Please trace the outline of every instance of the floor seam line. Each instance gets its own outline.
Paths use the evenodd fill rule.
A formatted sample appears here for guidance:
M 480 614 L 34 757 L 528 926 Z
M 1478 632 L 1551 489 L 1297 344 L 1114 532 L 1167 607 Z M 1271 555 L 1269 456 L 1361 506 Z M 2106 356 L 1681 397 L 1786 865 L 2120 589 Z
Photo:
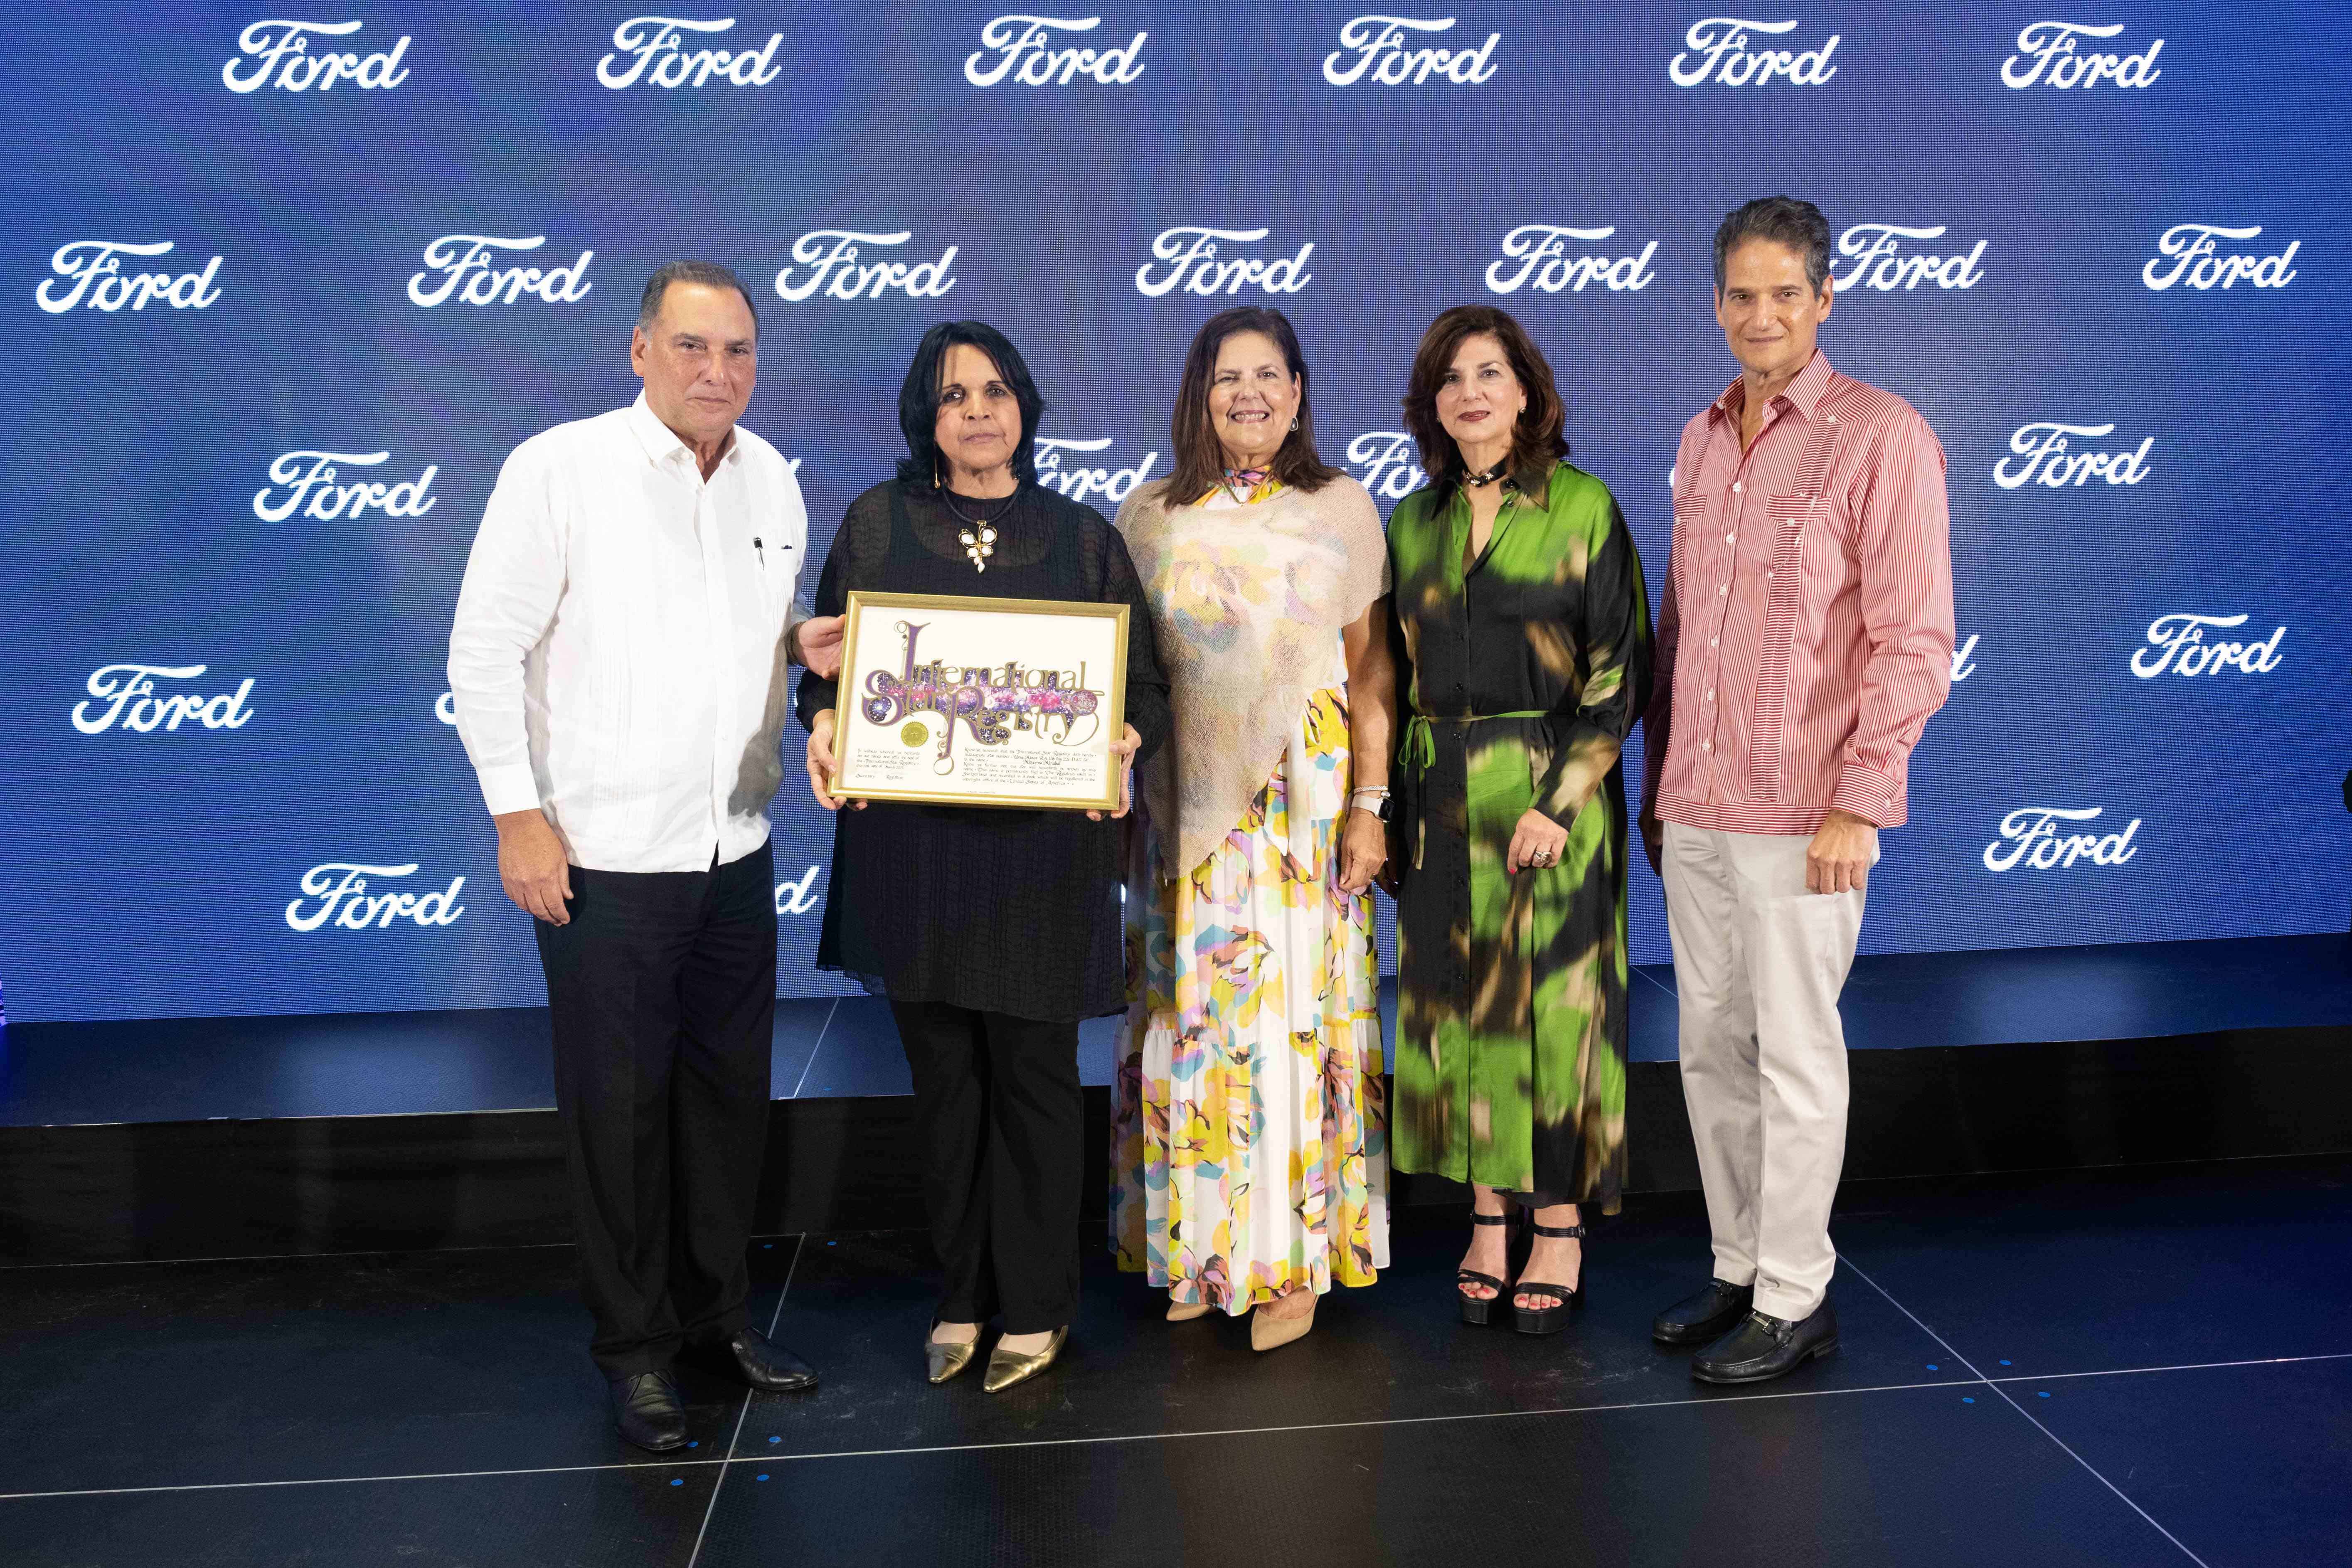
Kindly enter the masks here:
M 1277 1426 L 1160 1433 L 1134 1433 L 1013 1442 L 758 1456 L 734 1458 L 627 1461 L 602 1464 L 520 1468 L 505 1469 L 236 1481 L 162 1486 L 65 1489 L 0 1494 L 0 1502 L 58 1498 L 342 1484 L 359 1484 L 716 1466 L 727 1464 L 988 1451 L 1002 1449 L 1166 1440 L 1431 1425 L 1478 1420 L 1604 1413 L 1969 1386 L 1988 1381 L 1979 1377 L 1835 1389 L 1775 1391 L 1770 1393 L 1512 1411 L 1479 1412 Z
M 257 1261 L 299 1262 L 316 1259 L 379 1257 L 410 1258 L 450 1254 L 517 1251 L 573 1247 L 572 1241 L 537 1243 L 488 1243 L 446 1247 L 377 1247 L 320 1252 L 289 1252 L 236 1255 L 205 1255 L 180 1258 L 93 1259 L 65 1259 L 50 1262 L 0 1264 L 0 1271 L 159 1266 Z
M 698 1560 L 719 1497 L 727 1478 L 727 1467 L 735 1462 L 736 1451 L 751 1405 L 756 1396 L 756 1389 L 746 1388 L 725 1458 L 714 1483 L 687 1566 L 692 1568 Z M 798 1260 L 805 1246 L 806 1233 L 802 1233 L 795 1240 L 793 1254 L 766 1333 L 772 1339 L 781 1320 L 782 1310 L 796 1272 Z
M 1970 1386 L 1989 1381 L 1979 1377 L 1849 1388 L 1776 1391 L 1771 1393 L 1507 1411 L 1491 1411 L 1267 1426 L 1153 1433 L 1131 1433 L 1005 1442 L 772 1455 L 765 1462 L 992 1451 L 1020 1448 L 1280 1435 L 1296 1433 L 1382 1428 L 1486 1420 L 1612 1413 L 1634 1410 L 1683 1408 L 1738 1403 Z
M 1678 1001 L 1678 993 L 1647 973 L 1645 969 L 1635 967 L 1634 972 L 1649 981 L 1671 997 Z
M 2292 1356 L 2258 1358 L 2202 1363 L 2183 1363 L 2159 1366 L 2119 1368 L 2082 1372 L 2006 1375 L 1983 1379 L 1990 1384 L 2027 1383 L 2096 1377 L 2304 1363 L 2338 1360 L 2352 1360 L 2352 1352 L 2330 1352 Z
M 0 1494 L 0 1502 L 83 1497 L 155 1494 L 217 1490 L 400 1482 L 443 1479 L 494 1479 L 520 1476 L 694 1468 L 725 1465 L 724 1458 L 625 1461 L 598 1464 L 517 1468 L 460 1472 L 425 1472 L 362 1476 L 299 1478 L 151 1486 L 61 1489 Z
M 711 1458 L 638 1461 L 486 1470 L 268 1479 L 160 1486 L 63 1489 L 0 1494 L 0 1502 L 79 1497 L 425 1480 L 727 1466 L 733 1464 L 993 1451 L 997 1449 L 1173 1440 L 1206 1436 L 1239 1436 L 1442 1424 L 1476 1420 L 1614 1413 L 1635 1410 L 1685 1408 L 1768 1400 L 1940 1389 L 2024 1383 L 2352 1360 L 2352 1352 L 2328 1352 L 2297 1356 L 2036 1374 L 1984 1375 L 1846 1388 L 1775 1391 L 1762 1394 L 1391 1418 L 1290 1426 L 1180 1432 L 1118 1434 L 1013 1442 L 738 1457 L 732 1452 L 748 1414 L 749 1392 L 728 1457 Z M 1960 1354 L 1846 1258 L 1841 1260 L 1944 1348 L 1958 1364 L 1974 1369 Z M 2011 1399 L 2010 1404 L 2118 1496 L 2122 1494 Z M 800 1234 L 785 1286 L 787 1292 L 807 1237 Z M 779 1326 L 784 1297 L 781 1292 L 769 1331 Z M 2147 1521 L 2177 1546 L 2181 1544 L 2151 1518 Z
M 1937 1342 L 1961 1365 L 1987 1384 L 2000 1398 L 2095 1479 L 2200 1568 L 2210 1566 L 2138 1504 L 2017 1401 L 1998 1382 L 1984 1378 L 1963 1354 L 1911 1311 L 1849 1258 L 1842 1256 L 1837 1259 Z M 2034 1381 L 2012 1378 L 2005 1381 Z
M 797 1100 L 815 1060 L 841 1005 L 842 997 L 835 996 L 808 1058 L 791 1094 L 786 1099 Z

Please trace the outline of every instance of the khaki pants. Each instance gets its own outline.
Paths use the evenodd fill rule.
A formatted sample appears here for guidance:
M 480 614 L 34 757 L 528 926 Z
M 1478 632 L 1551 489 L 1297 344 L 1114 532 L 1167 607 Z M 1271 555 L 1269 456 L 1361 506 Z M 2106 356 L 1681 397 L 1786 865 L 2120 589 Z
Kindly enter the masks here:
M 1843 1157 L 1849 1091 L 1846 1055 L 1837 1001 L 1854 955 L 1864 908 L 1864 890 L 1825 896 L 1805 890 L 1805 858 L 1811 837 L 1742 834 L 1665 824 L 1662 865 L 1679 1003 L 1681 1074 L 1711 1225 L 1716 1279 L 1755 1287 L 1754 1310 L 1777 1318 L 1801 1321 L 1822 1302 L 1836 1263 L 1826 1228 Z

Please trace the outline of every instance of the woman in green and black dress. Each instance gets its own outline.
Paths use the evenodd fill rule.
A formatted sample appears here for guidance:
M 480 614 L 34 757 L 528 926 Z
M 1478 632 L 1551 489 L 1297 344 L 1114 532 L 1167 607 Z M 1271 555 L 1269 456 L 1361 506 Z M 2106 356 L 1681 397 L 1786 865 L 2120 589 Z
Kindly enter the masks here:
M 1388 530 L 1411 708 L 1398 774 L 1400 989 L 1391 1146 L 1395 1169 L 1447 1175 L 1474 1185 L 1475 1221 L 1456 1288 L 1465 1321 L 1485 1323 L 1507 1294 L 1521 1331 L 1555 1332 L 1580 1299 L 1581 1204 L 1617 1212 L 1625 1165 L 1626 824 L 1619 750 L 1647 700 L 1653 641 L 1637 549 L 1607 487 L 1565 461 L 1564 410 L 1547 362 L 1514 320 L 1494 308 L 1465 305 L 1439 315 L 1417 350 L 1403 409 L 1431 481 L 1397 505 Z M 1508 1203 L 1533 1210 L 1534 1242 L 1515 1285 L 1506 1285 Z

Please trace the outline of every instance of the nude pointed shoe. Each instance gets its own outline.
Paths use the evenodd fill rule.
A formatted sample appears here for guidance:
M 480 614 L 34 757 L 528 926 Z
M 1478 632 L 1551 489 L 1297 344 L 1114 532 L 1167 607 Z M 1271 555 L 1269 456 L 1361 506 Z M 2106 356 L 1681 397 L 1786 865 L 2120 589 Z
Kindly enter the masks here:
M 1315 1305 L 1312 1298 L 1306 1312 L 1296 1317 L 1276 1318 L 1265 1312 L 1252 1312 L 1250 1334 L 1253 1351 L 1263 1352 L 1273 1351 L 1304 1337 L 1314 1327 Z
M 1066 1325 L 1054 1331 L 1047 1344 L 1039 1352 L 1025 1353 L 1009 1352 L 1000 1343 L 992 1352 L 983 1384 L 984 1392 L 991 1394 L 1001 1393 L 1045 1371 L 1054 1363 L 1066 1344 L 1069 1331 Z
M 1169 1322 L 1175 1323 L 1192 1321 L 1208 1314 L 1213 1310 L 1208 1302 L 1177 1303 L 1171 1301 L 1167 1310 L 1166 1318 Z

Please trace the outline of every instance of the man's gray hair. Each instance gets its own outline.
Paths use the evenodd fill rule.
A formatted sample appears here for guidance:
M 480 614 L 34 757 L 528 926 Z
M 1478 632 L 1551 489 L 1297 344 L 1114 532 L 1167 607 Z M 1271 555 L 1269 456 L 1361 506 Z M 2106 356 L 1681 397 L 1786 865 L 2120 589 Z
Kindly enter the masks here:
M 1822 213 L 1811 202 L 1783 195 L 1753 200 L 1726 216 L 1716 233 L 1712 250 L 1715 289 L 1719 296 L 1725 288 L 1727 258 L 1730 251 L 1748 239 L 1762 239 L 1786 247 L 1801 256 L 1808 283 L 1817 297 L 1829 275 L 1831 264 L 1831 229 Z
M 636 326 L 650 335 L 658 319 L 664 298 L 670 284 L 679 282 L 699 284 L 716 288 L 732 288 L 741 296 L 753 321 L 755 341 L 758 333 L 757 306 L 750 289 L 731 269 L 720 264 L 705 260 L 686 259 L 668 262 L 656 270 L 645 287 Z

